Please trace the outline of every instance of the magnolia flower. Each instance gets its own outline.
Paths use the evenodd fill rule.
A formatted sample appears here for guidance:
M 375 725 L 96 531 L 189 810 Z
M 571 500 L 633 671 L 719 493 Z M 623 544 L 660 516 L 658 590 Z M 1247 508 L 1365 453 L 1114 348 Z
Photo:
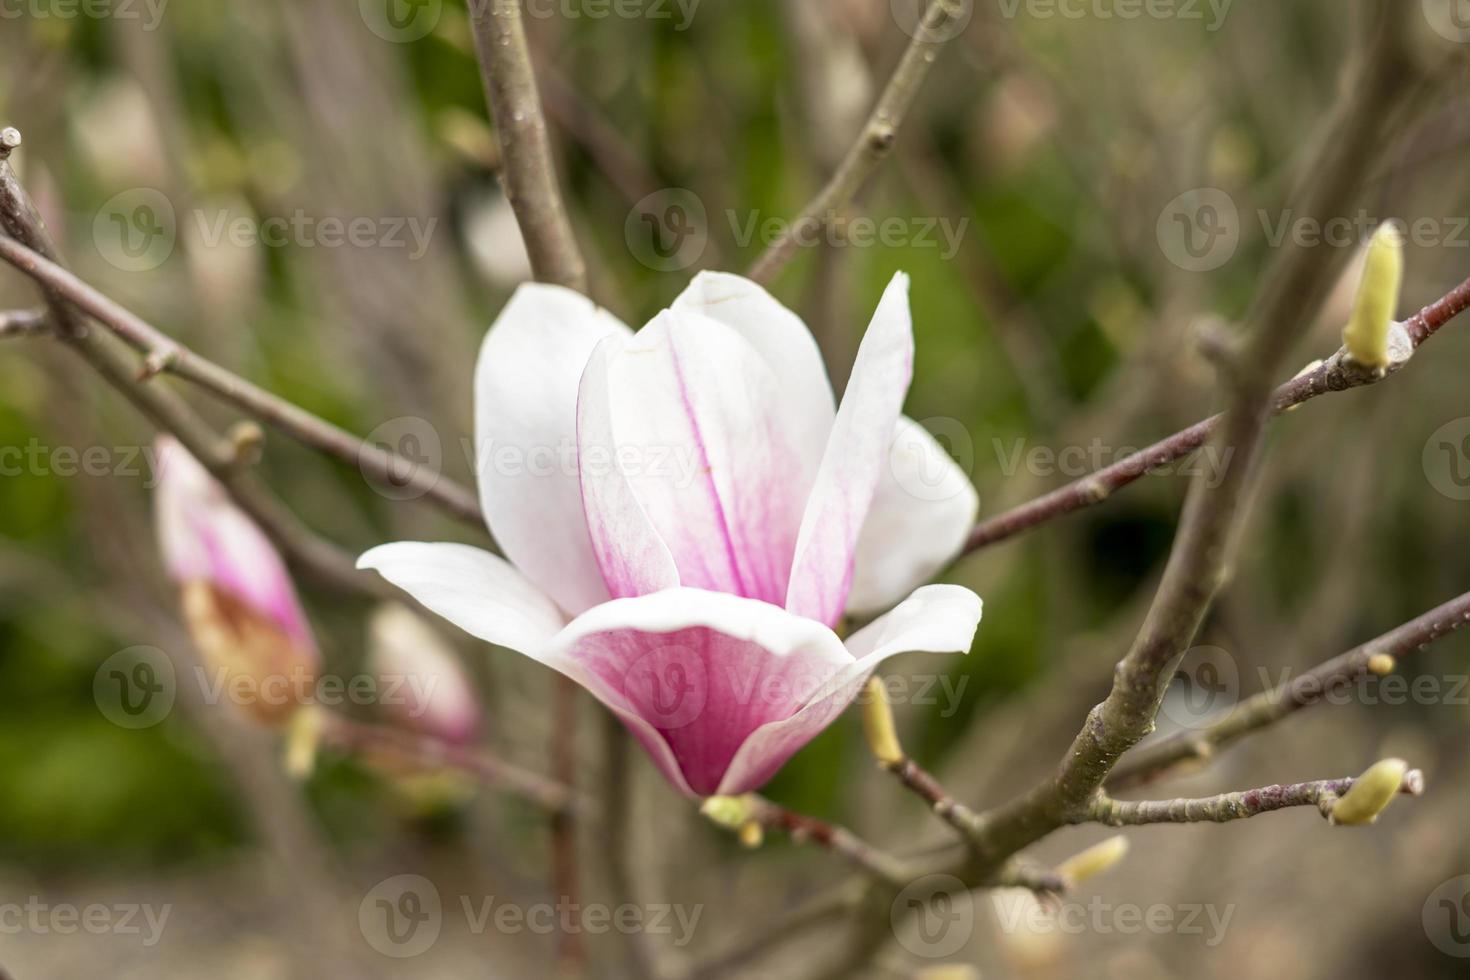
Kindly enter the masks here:
M 207 666 L 216 669 L 221 690 L 245 710 L 266 723 L 284 720 L 309 696 L 320 660 L 317 646 L 284 563 L 258 526 L 232 503 L 223 487 L 172 437 L 157 439 L 155 463 L 158 473 L 155 507 L 156 526 L 167 575 L 181 587 L 185 622 Z
M 913 345 L 905 275 L 888 285 L 862 343 L 840 409 L 836 407 L 816 343 L 802 321 L 754 283 L 734 275 L 701 273 L 676 301 L 636 334 L 576 292 L 537 283 L 520 286 L 485 338 L 475 373 L 478 488 L 487 520 L 508 561 L 463 544 L 403 542 L 376 547 L 359 560 L 481 640 L 518 650 L 583 685 L 626 724 L 677 788 L 692 796 L 741 793 L 758 787 L 842 711 L 882 659 L 905 651 L 968 651 L 981 613 L 981 601 L 965 587 L 935 584 L 906 595 L 957 552 L 978 508 L 970 482 L 929 435 L 899 414 L 911 378 Z M 901 599 L 900 605 L 843 641 L 832 629 L 846 612 L 878 611 Z
M 420 616 L 400 604 L 386 604 L 372 615 L 369 625 L 368 667 L 382 682 L 382 705 L 404 726 L 458 745 L 473 741 L 479 730 L 481 714 L 479 698 L 455 655 Z

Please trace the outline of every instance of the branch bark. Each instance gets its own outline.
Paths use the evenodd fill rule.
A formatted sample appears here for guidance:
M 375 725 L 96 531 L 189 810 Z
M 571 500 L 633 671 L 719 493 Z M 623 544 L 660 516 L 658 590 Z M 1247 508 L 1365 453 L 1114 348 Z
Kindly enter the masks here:
M 469 6 L 478 61 L 503 160 L 501 179 L 526 244 L 533 273 L 538 281 L 558 284 L 586 293 L 587 286 L 586 267 L 575 240 L 563 201 L 556 185 L 556 173 L 545 119 L 532 67 L 522 14 L 522 0 L 470 0 Z
M 1027 532 L 1055 518 L 1103 502 L 1115 492 L 1137 480 L 1150 471 L 1180 459 L 1201 448 L 1217 430 L 1224 416 L 1216 414 L 1110 465 L 1034 499 L 976 524 L 961 554 L 967 554 Z M 1377 383 L 1402 368 L 1404 361 L 1397 362 L 1387 373 L 1370 372 L 1348 359 L 1343 349 L 1312 370 L 1277 387 L 1271 411 L 1276 416 L 1317 396 Z M 1414 351 L 1470 305 L 1470 279 L 1466 279 L 1403 323 Z
M 1209 759 L 1220 750 L 1307 707 L 1320 702 L 1325 695 L 1348 686 L 1357 679 L 1376 673 L 1376 658 L 1388 658 L 1384 665 L 1391 670 L 1397 661 L 1436 640 L 1470 624 L 1470 593 L 1466 593 L 1269 691 L 1265 691 L 1237 705 L 1223 719 L 1199 731 L 1181 732 L 1141 749 L 1113 771 L 1108 781 L 1109 788 L 1121 788 L 1146 783 L 1166 775 L 1182 765 Z
M 154 424 L 173 433 L 281 549 L 293 566 L 329 587 L 388 599 L 395 592 L 378 579 L 355 569 L 355 557 L 311 532 L 244 468 L 238 465 L 233 448 L 171 391 L 139 382 L 136 360 L 111 334 L 94 331 L 84 315 L 62 292 L 42 282 L 42 289 L 57 338 L 75 351 Z M 20 144 L 20 134 L 12 128 L 0 135 L 0 230 L 0 245 L 12 252 L 17 247 L 58 268 L 59 253 L 9 163 L 10 152 Z
M 165 371 L 194 383 L 247 414 L 292 436 L 303 444 L 351 464 L 376 483 L 398 490 L 414 490 L 456 518 L 483 528 L 483 519 L 475 493 L 438 473 L 381 446 L 372 444 L 198 355 L 91 286 L 42 253 L 15 240 L 0 238 L 0 258 L 30 277 L 48 291 L 98 321 L 146 356 L 136 380 L 145 381 Z

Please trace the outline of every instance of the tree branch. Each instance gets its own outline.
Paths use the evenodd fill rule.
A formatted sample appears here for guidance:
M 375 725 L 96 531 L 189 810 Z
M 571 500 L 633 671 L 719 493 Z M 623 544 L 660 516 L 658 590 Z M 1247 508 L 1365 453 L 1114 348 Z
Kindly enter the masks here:
M 331 587 L 386 598 L 397 593 L 378 578 L 356 570 L 354 556 L 311 532 L 243 467 L 239 466 L 232 446 L 216 434 L 174 392 L 140 383 L 134 357 L 110 334 L 92 330 L 83 313 L 62 293 L 43 282 L 42 288 L 57 338 L 75 351 L 154 424 L 174 434 L 277 545 L 295 567 Z M 59 254 L 26 192 L 15 177 L 7 157 L 20 143 L 20 133 L 9 127 L 0 134 L 0 231 L 0 247 L 22 246 L 36 259 L 55 266 Z
M 1026 532 L 1048 521 L 1101 502 L 1154 469 L 1180 459 L 1199 449 L 1216 431 L 1224 415 L 1214 415 L 1110 465 L 1009 510 L 976 523 L 961 554 L 967 554 Z M 1385 374 L 1367 370 L 1348 359 L 1342 349 L 1329 359 L 1304 374 L 1276 387 L 1271 411 L 1274 416 L 1320 395 L 1373 384 L 1400 370 L 1406 361 L 1399 361 Z M 1414 351 L 1439 329 L 1470 306 L 1470 279 L 1464 281 L 1402 323 Z
M 750 267 L 746 275 L 758 283 L 767 283 L 793 258 L 803 239 L 808 239 L 829 225 L 838 211 L 846 207 L 891 150 L 904 119 L 938 55 L 954 31 L 954 22 L 969 7 L 965 0 L 932 0 L 914 31 L 913 37 L 860 133 L 828 181 L 796 219 L 772 242 Z
M 1350 685 L 1357 679 L 1393 667 L 1397 661 L 1436 640 L 1470 624 L 1470 593 L 1466 593 L 1273 689 L 1259 694 L 1237 705 L 1223 719 L 1201 730 L 1181 732 L 1139 750 L 1113 771 L 1108 781 L 1109 788 L 1121 788 L 1150 782 L 1189 762 L 1211 758 L 1220 750 L 1308 706 L 1319 703 L 1325 695 Z
M 846 828 L 789 810 L 761 797 L 756 796 L 751 798 L 753 820 L 765 828 L 785 831 L 798 843 L 813 843 L 841 856 L 867 875 L 879 881 L 900 886 L 908 880 L 901 861 L 858 837 Z
M 309 446 L 355 466 L 373 482 L 399 490 L 414 490 L 458 519 L 484 527 L 476 494 L 443 475 L 382 446 L 372 444 L 198 355 L 92 287 L 51 259 L 15 240 L 0 238 L 0 258 L 38 282 L 47 290 L 103 324 L 146 356 L 137 380 L 144 381 L 164 371 L 199 385 L 225 402 Z
M 1086 821 L 1113 826 L 1171 823 L 1228 822 L 1282 809 L 1301 806 L 1317 806 L 1324 818 L 1330 817 L 1333 806 L 1357 781 L 1350 777 L 1285 785 L 1276 784 L 1260 788 L 1203 798 L 1144 801 L 1120 801 L 1100 794 L 1096 797 L 1086 813 Z M 1411 770 L 1403 776 L 1399 792 L 1406 795 L 1421 796 L 1424 786 L 1423 774 L 1418 770 Z
M 584 293 L 587 288 L 586 268 L 576 242 L 558 189 L 546 123 L 530 58 L 522 14 L 522 0 L 471 0 L 469 7 L 477 56 L 503 159 L 501 180 L 524 238 L 533 273 L 538 281 L 560 284 Z

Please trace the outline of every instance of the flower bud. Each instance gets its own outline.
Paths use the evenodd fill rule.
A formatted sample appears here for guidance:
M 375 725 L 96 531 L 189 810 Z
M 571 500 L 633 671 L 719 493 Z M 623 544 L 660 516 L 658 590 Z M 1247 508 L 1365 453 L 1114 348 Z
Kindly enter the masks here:
M 479 733 L 482 713 L 480 700 L 471 681 L 462 668 L 456 654 L 423 619 L 401 604 L 387 603 L 374 612 L 369 623 L 368 669 L 380 680 L 381 705 L 400 725 L 457 745 L 472 742 Z
M 1391 223 L 1383 223 L 1375 232 L 1370 242 L 1353 310 L 1348 324 L 1343 333 L 1343 342 L 1352 359 L 1365 367 L 1376 369 L 1387 368 L 1391 362 L 1389 352 L 1389 332 L 1399 299 L 1403 274 L 1403 239 L 1397 227 Z
M 155 496 L 155 522 L 167 575 L 180 587 L 185 623 L 206 667 L 216 671 L 217 687 L 257 720 L 267 723 L 282 723 L 311 695 L 320 656 L 284 562 L 257 525 L 232 503 L 223 487 L 174 439 L 162 436 L 156 443 L 157 486 Z
M 746 824 L 754 821 L 756 809 L 754 799 L 747 794 L 740 796 L 712 796 L 707 798 L 700 807 L 700 812 L 713 823 L 725 829 L 738 831 Z
M 1120 834 L 1090 847 L 1068 859 L 1057 866 L 1056 871 L 1069 885 L 1074 885 L 1096 876 L 1110 869 L 1121 861 L 1129 851 L 1129 840 Z
M 895 765 L 903 761 L 904 753 L 898 738 L 891 708 L 887 698 L 886 687 L 881 679 L 873 677 L 867 681 L 862 708 L 862 719 L 864 732 L 871 750 L 879 762 L 885 766 Z
M 1330 816 L 1331 823 L 1343 825 L 1361 825 L 1374 823 L 1377 817 L 1393 800 L 1400 791 L 1408 770 L 1408 764 L 1402 759 L 1390 758 L 1376 763 L 1355 780 L 1347 793 L 1333 805 Z

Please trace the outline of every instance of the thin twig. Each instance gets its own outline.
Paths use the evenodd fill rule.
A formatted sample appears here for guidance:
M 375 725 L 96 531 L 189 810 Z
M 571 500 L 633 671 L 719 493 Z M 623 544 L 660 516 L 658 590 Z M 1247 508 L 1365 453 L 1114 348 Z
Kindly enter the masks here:
M 895 763 L 882 765 L 884 769 L 894 775 L 903 786 L 916 794 L 930 806 L 935 814 L 962 834 L 968 836 L 974 832 L 979 822 L 977 814 L 949 794 L 935 777 L 911 759 L 906 757 Z
M 1466 593 L 1273 689 L 1261 693 L 1241 703 L 1220 720 L 1200 730 L 1181 732 L 1138 750 L 1113 771 L 1107 784 L 1110 789 L 1142 784 L 1166 775 L 1179 766 L 1213 757 L 1221 749 L 1343 689 L 1360 679 L 1394 667 L 1397 661 L 1445 635 L 1470 625 L 1470 593 Z
M 781 234 L 752 264 L 746 275 L 757 282 L 767 283 L 793 258 L 798 248 L 827 227 L 841 210 L 847 207 L 872 173 L 891 151 L 901 125 L 941 49 L 956 31 L 954 22 L 969 6 L 964 0 L 932 0 L 913 33 L 913 37 L 857 138 L 823 188 Z
M 396 490 L 414 491 L 455 517 L 482 527 L 483 520 L 475 494 L 439 473 L 378 444 L 370 443 L 196 354 L 50 259 L 12 239 L 0 239 L 0 257 L 99 322 L 146 356 L 139 380 L 146 380 L 161 372 L 171 373 L 196 384 L 235 407 L 307 445 L 356 466 L 368 479 Z
M 570 787 L 498 759 L 478 747 L 458 745 L 428 736 L 392 727 L 362 723 L 335 713 L 325 713 L 321 736 L 323 743 L 352 754 L 372 754 L 388 756 L 426 770 L 450 768 L 470 774 L 487 785 L 516 795 L 553 814 L 586 809 L 589 804 L 579 799 Z
M 501 179 L 525 241 L 535 279 L 562 285 L 585 293 L 587 272 L 558 189 L 548 133 L 528 49 L 522 14 L 522 0 L 473 0 L 469 4 L 476 49 L 487 99 L 502 153 Z
M 1055 518 L 1105 501 L 1116 491 L 1136 481 L 1150 471 L 1176 461 L 1199 449 L 1216 431 L 1224 415 L 1214 415 L 1114 463 L 1027 502 L 977 523 L 961 553 L 967 554 L 1026 532 Z M 1377 383 L 1403 366 L 1401 361 L 1388 373 L 1369 372 L 1345 357 L 1342 350 L 1307 373 L 1281 385 L 1275 390 L 1272 414 L 1279 414 L 1316 396 Z M 1441 327 L 1470 306 L 1470 279 L 1465 280 L 1403 323 L 1413 348 L 1417 349 Z
M 1298 806 L 1317 806 L 1324 818 L 1330 816 L 1333 804 L 1349 790 L 1357 779 L 1350 777 L 1283 785 L 1279 784 L 1204 798 L 1142 801 L 1121 801 L 1099 794 L 1085 815 L 1085 820 L 1113 827 L 1165 823 L 1226 822 L 1253 817 L 1259 814 Z M 1421 795 L 1424 787 L 1423 773 L 1418 770 L 1410 770 L 1403 777 L 1399 792 L 1408 795 Z
M 819 819 L 792 811 L 761 797 L 754 797 L 752 818 L 764 828 L 782 830 L 798 843 L 810 842 L 838 854 L 866 874 L 883 883 L 902 885 L 906 880 L 903 862 L 860 838 L 845 828 Z

